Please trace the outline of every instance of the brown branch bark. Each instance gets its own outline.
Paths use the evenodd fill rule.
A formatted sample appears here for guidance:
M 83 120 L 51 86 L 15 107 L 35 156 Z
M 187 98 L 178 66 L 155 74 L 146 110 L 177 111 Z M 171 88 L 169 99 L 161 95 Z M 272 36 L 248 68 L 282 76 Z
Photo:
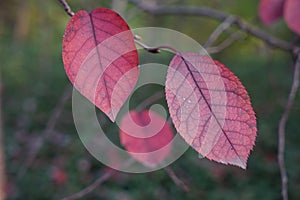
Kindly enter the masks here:
M 288 181 L 286 169 L 284 160 L 285 140 L 285 129 L 287 120 L 288 120 L 291 109 L 294 103 L 296 94 L 299 87 L 299 83 L 300 65 L 300 54 L 299 54 L 296 61 L 295 65 L 293 81 L 286 106 L 283 114 L 280 120 L 279 125 L 278 136 L 279 134 L 278 141 L 278 161 L 281 175 L 282 185 L 282 196 L 284 200 L 288 200 Z
M 2 124 L 3 120 L 2 111 L 2 88 L 3 90 L 1 75 L 1 71 L 0 73 L 0 200 L 4 200 L 6 197 L 6 181 L 5 164 L 4 150 L 3 141 L 3 129 Z
M 155 15 L 176 15 L 195 16 L 199 16 L 206 17 L 217 20 L 222 22 L 228 18 L 232 18 L 232 24 L 236 25 L 239 29 L 263 41 L 267 44 L 273 47 L 281 49 L 287 51 L 294 52 L 298 51 L 300 47 L 296 46 L 293 44 L 277 38 L 272 35 L 267 33 L 260 29 L 248 23 L 242 19 L 236 16 L 225 13 L 224 12 L 204 7 L 182 6 L 163 5 L 159 6 L 148 3 L 138 0 L 127 0 L 134 4 L 139 8 L 143 10 L 148 13 Z

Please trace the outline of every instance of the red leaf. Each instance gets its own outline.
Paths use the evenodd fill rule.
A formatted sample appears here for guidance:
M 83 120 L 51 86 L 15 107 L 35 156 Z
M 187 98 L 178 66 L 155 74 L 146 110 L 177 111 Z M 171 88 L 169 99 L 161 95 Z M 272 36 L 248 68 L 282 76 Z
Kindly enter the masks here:
M 300 35 L 300 11 L 299 13 L 300 7 L 300 0 L 286 0 L 286 2 L 284 8 L 284 17 L 287 24 L 290 29 L 299 35 Z
M 113 121 L 120 108 L 126 100 L 133 89 L 138 77 L 139 72 L 138 65 L 138 56 L 134 41 L 133 36 L 126 22 L 114 11 L 104 8 L 98 8 L 89 13 L 83 10 L 78 12 L 72 17 L 67 26 L 64 34 L 62 55 L 66 72 L 70 80 L 78 91 L 87 98 L 100 109 Z
M 171 62 L 168 71 L 166 85 L 166 96 L 171 117 L 177 130 L 184 139 L 190 145 L 203 156 L 221 163 L 236 165 L 246 169 L 246 164 L 250 151 L 253 147 L 256 136 L 256 121 L 255 114 L 251 106 L 250 99 L 244 87 L 235 75 L 227 68 L 222 64 L 198 53 L 177 53 Z
M 259 4 L 259 16 L 262 21 L 266 24 L 270 24 L 277 20 L 278 18 L 282 17 L 283 13 L 283 8 L 285 0 L 261 0 Z
M 68 175 L 67 174 L 64 170 L 57 168 L 56 168 L 51 172 L 53 173 L 51 175 L 53 180 L 57 185 L 61 185 L 66 183 L 68 179 Z
M 131 111 L 122 118 L 120 129 L 120 139 L 122 144 L 128 152 L 132 157 L 146 166 L 151 167 L 155 167 L 161 163 L 168 155 L 171 149 L 173 135 L 172 130 L 170 126 L 165 119 L 158 114 L 150 110 L 145 110 L 139 113 L 135 111 Z

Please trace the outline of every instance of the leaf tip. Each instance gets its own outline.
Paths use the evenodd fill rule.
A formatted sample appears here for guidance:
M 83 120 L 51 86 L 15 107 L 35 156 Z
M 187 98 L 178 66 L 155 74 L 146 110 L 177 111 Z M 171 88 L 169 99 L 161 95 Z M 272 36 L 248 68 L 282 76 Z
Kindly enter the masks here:
M 247 166 L 247 158 L 245 159 L 238 158 L 237 160 L 232 162 L 233 163 L 229 162 L 229 164 L 231 164 L 237 166 L 245 170 L 246 170 Z
M 105 111 L 105 115 L 111 120 L 109 121 L 115 122 L 116 120 L 116 116 L 112 113 L 110 112 L 106 113 Z
M 243 168 L 241 169 L 246 170 L 247 166 L 247 164 L 245 163 L 241 164 L 237 167 Z

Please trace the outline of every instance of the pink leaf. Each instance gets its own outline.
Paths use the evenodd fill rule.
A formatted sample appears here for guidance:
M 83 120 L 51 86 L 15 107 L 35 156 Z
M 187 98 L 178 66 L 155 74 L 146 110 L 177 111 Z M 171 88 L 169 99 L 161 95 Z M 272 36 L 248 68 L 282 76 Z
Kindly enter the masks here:
M 286 2 L 284 8 L 284 17 L 287 24 L 290 29 L 299 35 L 300 35 L 300 0 L 286 0 Z
M 145 110 L 139 113 L 135 111 L 131 111 L 122 118 L 120 129 L 120 135 L 121 143 L 132 157 L 146 166 L 153 168 L 162 163 L 162 162 L 168 155 L 171 149 L 173 135 L 172 130 L 170 126 L 165 119 L 156 113 L 150 110 Z
M 70 80 L 77 90 L 87 98 L 100 109 L 101 109 L 113 122 L 120 108 L 126 100 L 133 89 L 138 77 L 139 72 L 138 65 L 138 56 L 134 41 L 133 36 L 126 22 L 114 11 L 104 8 L 98 8 L 89 13 L 83 10 L 76 13 L 69 22 L 66 28 L 63 41 L 63 49 L 62 53 L 65 70 Z
M 256 121 L 255 114 L 252 108 L 249 97 L 245 89 L 237 77 L 227 68 L 222 64 L 198 53 L 177 53 L 171 62 L 168 71 L 166 85 L 166 96 L 171 117 L 176 128 L 179 133 L 185 140 L 190 145 L 203 156 L 218 162 L 240 166 L 242 168 L 246 168 L 246 164 L 250 151 L 253 147 L 256 136 Z
M 66 184 L 67 180 L 68 180 L 68 176 L 66 172 L 67 171 L 62 170 L 64 169 L 55 168 L 52 172 L 51 176 L 52 176 L 53 181 L 58 185 Z
M 278 19 L 278 18 L 282 17 L 283 13 L 283 8 L 285 0 L 261 0 L 259 4 L 259 15 L 261 20 L 267 25 L 272 23 Z

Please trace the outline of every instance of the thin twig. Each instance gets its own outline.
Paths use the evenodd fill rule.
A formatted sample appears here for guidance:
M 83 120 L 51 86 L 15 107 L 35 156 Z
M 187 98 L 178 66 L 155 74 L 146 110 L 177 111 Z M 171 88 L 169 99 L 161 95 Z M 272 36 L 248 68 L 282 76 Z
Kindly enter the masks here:
M 4 200 L 6 197 L 6 182 L 5 163 L 3 139 L 3 129 L 2 124 L 3 120 L 2 111 L 2 101 L 3 97 L 2 92 L 3 87 L 2 85 L 1 70 L 0 73 L 0 200 Z
M 70 196 L 64 198 L 61 200 L 75 200 L 80 198 L 88 194 L 93 191 L 103 183 L 108 180 L 114 175 L 120 172 L 116 170 L 111 170 L 107 171 L 101 176 L 93 182 L 93 183 L 82 190 Z M 130 165 L 135 161 L 132 159 L 128 159 L 128 160 L 124 162 L 122 167 L 130 167 Z
M 156 47 L 150 47 L 140 41 L 136 39 L 134 40 L 136 44 L 140 46 L 145 50 L 151 53 L 159 53 L 161 52 L 160 48 Z
M 74 14 L 74 13 L 71 8 L 66 1 L 67 0 L 57 0 L 63 5 L 64 9 L 68 15 L 72 17 Z
M 175 53 L 179 52 L 178 50 L 173 47 L 169 46 L 165 46 L 151 47 L 145 44 L 140 41 L 141 39 L 141 37 L 137 35 L 134 35 L 134 40 L 136 44 L 140 46 L 145 50 L 151 53 L 160 53 L 162 49 L 167 49 Z
M 203 48 L 206 48 L 212 46 L 213 44 L 223 32 L 229 28 L 234 21 L 234 18 L 232 16 L 228 16 L 214 31 L 210 36 L 208 40 L 207 40 L 203 46 L 205 47 Z
M 90 185 L 84 189 L 68 197 L 63 198 L 62 200 L 73 200 L 78 199 L 86 195 L 94 190 L 103 183 L 108 180 L 114 175 L 119 172 L 115 170 L 110 170 L 106 172 L 101 176 L 97 179 Z
M 20 178 L 24 175 L 35 159 L 39 151 L 43 145 L 46 138 L 48 138 L 52 134 L 55 127 L 66 104 L 71 96 L 72 92 L 72 88 L 68 85 L 65 89 L 60 99 L 55 108 L 48 121 L 44 130 L 33 146 L 30 152 L 28 157 L 24 163 L 23 167 L 20 170 L 18 176 Z
M 241 31 L 237 31 L 239 32 L 235 32 L 232 34 L 226 39 L 218 45 L 216 46 L 208 47 L 207 46 L 206 51 L 210 54 L 218 53 L 222 51 L 226 48 L 228 47 L 234 42 L 241 39 L 243 34 Z
M 295 65 L 293 81 L 289 95 L 288 100 L 286 104 L 284 112 L 281 118 L 279 123 L 278 140 L 278 161 L 281 175 L 282 185 L 282 194 L 283 200 L 288 200 L 288 187 L 287 185 L 288 181 L 286 169 L 284 160 L 285 140 L 285 131 L 286 123 L 289 117 L 290 112 L 295 100 L 295 98 L 299 85 L 300 62 L 300 54 L 299 54 L 296 61 Z
M 164 169 L 165 171 L 177 186 L 183 190 L 185 192 L 189 192 L 190 190 L 188 186 L 181 180 L 180 180 L 172 169 L 168 167 L 165 167 Z
M 146 3 L 145 1 L 135 0 L 127 0 L 134 4 L 141 9 L 151 14 L 156 15 L 181 15 L 188 16 L 186 15 L 195 16 L 201 16 L 206 17 L 220 21 L 225 21 L 230 15 L 233 19 L 232 24 L 236 25 L 240 29 L 245 32 L 263 41 L 270 46 L 278 48 L 286 51 L 295 52 L 300 48 L 293 44 L 280 39 L 275 37 L 252 25 L 246 22 L 240 18 L 236 16 L 227 14 L 227 13 L 209 8 L 203 7 L 184 6 L 174 5 L 162 5 L 158 6 L 150 3 Z

